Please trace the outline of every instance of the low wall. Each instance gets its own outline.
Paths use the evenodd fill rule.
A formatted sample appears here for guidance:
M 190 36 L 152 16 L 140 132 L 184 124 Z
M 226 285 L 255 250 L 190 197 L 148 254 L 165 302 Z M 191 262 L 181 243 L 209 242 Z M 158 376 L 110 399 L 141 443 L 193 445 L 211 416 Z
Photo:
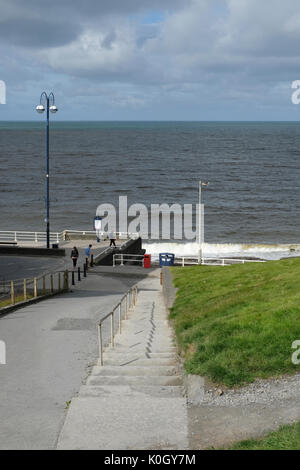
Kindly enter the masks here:
M 126 243 L 122 245 L 122 248 L 111 248 L 104 253 L 101 253 L 95 260 L 95 264 L 101 266 L 113 266 L 113 254 L 143 254 L 142 245 L 142 238 L 137 239 L 132 239 L 127 241 Z
M 174 286 L 173 283 L 173 278 L 169 267 L 163 267 L 162 270 L 162 285 L 164 298 L 167 309 L 171 309 L 172 308 L 175 301 L 177 290 Z
M 4 246 L 0 246 L 0 255 L 4 255 L 25 256 L 34 256 L 57 257 L 61 257 L 65 256 L 65 249 L 54 249 L 50 248 L 50 249 L 38 247 L 37 248 L 31 247 L 26 247 Z

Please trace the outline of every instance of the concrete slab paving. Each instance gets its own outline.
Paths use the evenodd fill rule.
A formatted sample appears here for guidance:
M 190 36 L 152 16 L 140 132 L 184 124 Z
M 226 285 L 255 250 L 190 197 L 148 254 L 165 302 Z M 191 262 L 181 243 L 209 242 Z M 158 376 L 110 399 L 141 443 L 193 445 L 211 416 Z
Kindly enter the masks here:
M 57 449 L 92 449 L 115 450 L 148 449 L 172 449 L 176 450 L 188 448 L 188 434 L 187 405 L 176 355 L 176 350 L 173 346 L 173 333 L 167 321 L 168 314 L 164 305 L 159 278 L 159 271 L 139 283 L 140 290 L 136 307 L 130 313 L 124 330 L 115 339 L 115 348 L 108 348 L 104 354 L 104 367 L 93 367 L 85 385 L 80 390 L 79 395 L 73 399 L 58 441 Z M 167 364 L 159 363 L 166 360 Z

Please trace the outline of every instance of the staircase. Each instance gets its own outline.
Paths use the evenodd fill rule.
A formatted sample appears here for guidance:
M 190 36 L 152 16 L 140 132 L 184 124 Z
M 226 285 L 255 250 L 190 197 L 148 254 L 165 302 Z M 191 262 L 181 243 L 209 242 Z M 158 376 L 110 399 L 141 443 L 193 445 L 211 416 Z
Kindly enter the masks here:
M 157 272 L 157 277 L 148 277 L 139 284 L 138 304 L 130 312 L 127 319 L 122 321 L 122 334 L 115 337 L 115 347 L 105 349 L 103 366 L 98 365 L 94 367 L 85 385 L 81 387 L 78 398 L 73 399 L 59 442 L 58 448 L 67 449 L 108 449 L 112 450 L 141 449 L 187 449 L 187 431 L 186 404 L 172 331 L 168 323 L 167 316 Z M 81 429 L 81 437 L 71 437 L 70 429 L 76 429 L 75 434 Z M 87 439 L 87 430 L 92 428 L 91 439 Z

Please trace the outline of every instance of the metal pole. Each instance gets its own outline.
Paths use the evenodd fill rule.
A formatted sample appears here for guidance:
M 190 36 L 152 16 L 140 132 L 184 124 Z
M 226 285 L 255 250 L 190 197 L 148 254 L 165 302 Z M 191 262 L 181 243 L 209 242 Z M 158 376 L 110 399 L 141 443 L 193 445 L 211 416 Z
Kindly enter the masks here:
M 34 281 L 34 298 L 37 298 L 37 279 L 35 276 Z
M 47 247 L 49 250 L 50 246 L 50 222 L 49 218 L 50 214 L 49 207 L 49 97 L 47 97 L 47 116 L 46 137 L 46 160 L 47 158 L 46 167 L 46 209 L 47 239 Z
M 102 340 L 102 326 L 101 322 L 98 326 L 98 340 L 99 352 L 99 356 L 100 366 L 103 366 L 103 357 Z
M 111 346 L 114 347 L 114 312 L 112 312 L 111 315 Z
M 27 299 L 27 282 L 25 278 L 24 280 L 24 301 L 28 300 Z
M 199 235 L 198 233 L 199 241 L 198 239 L 199 246 L 198 263 L 201 264 L 202 264 L 202 181 L 200 181 L 199 184 L 199 209 L 198 207 L 199 212 L 198 216 L 199 216 L 198 227 Z
M 11 281 L 11 304 L 14 305 L 15 303 L 15 296 L 14 285 L 14 281 Z
M 121 302 L 119 305 L 119 333 L 120 335 L 122 331 L 121 330 Z

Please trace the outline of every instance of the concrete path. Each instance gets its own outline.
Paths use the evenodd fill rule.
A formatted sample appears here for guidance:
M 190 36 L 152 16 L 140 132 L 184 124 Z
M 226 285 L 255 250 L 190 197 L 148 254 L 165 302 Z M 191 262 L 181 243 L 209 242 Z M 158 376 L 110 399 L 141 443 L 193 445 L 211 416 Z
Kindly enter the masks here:
M 66 257 L 23 256 L 7 255 L 0 255 L 0 288 L 1 286 L 1 282 L 13 280 L 32 279 L 36 276 L 40 276 L 46 273 L 53 271 L 63 270 L 67 269 L 71 270 L 72 268 L 71 251 L 74 245 L 78 247 L 79 253 L 78 266 L 82 268 L 85 261 L 85 249 L 91 242 L 93 245 L 91 252 L 95 257 L 105 250 L 109 247 L 109 242 L 103 240 L 99 245 L 95 241 L 83 240 L 78 240 L 74 241 L 61 243 L 61 247 L 66 249 Z
M 0 340 L 5 341 L 7 350 L 7 365 L 0 365 L 0 449 L 54 449 L 65 415 L 66 402 L 70 400 L 86 380 L 90 368 L 97 359 L 97 321 L 109 312 L 131 285 L 135 284 L 145 273 L 141 270 L 139 278 L 134 272 L 131 277 L 114 276 L 112 270 L 103 275 L 95 270 L 89 274 L 87 279 L 76 285 L 74 292 L 54 297 L 43 302 L 25 307 L 0 318 Z
M 92 368 L 91 373 L 85 385 L 80 388 L 79 395 L 73 399 L 58 442 L 57 449 L 93 449 L 116 450 L 143 449 L 188 449 L 187 405 L 177 360 L 172 331 L 168 323 L 166 310 L 159 281 L 159 269 L 149 277 L 139 283 L 140 290 L 136 307 L 131 311 L 128 320 L 123 321 L 123 333 L 117 336 L 114 349 L 108 348 L 104 355 L 104 367 L 96 366 Z

